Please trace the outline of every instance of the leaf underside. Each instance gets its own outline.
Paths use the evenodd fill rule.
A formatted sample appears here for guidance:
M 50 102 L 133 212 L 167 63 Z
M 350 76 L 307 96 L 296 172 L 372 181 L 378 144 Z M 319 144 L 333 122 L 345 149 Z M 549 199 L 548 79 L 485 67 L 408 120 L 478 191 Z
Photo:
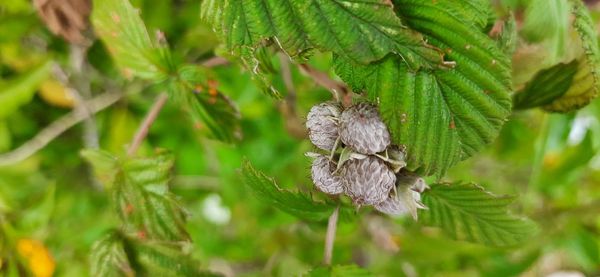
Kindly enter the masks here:
M 600 89 L 600 75 L 599 71 L 600 59 L 600 49 L 597 42 L 598 38 L 595 25 L 585 4 L 580 0 L 570 0 L 572 11 L 573 19 L 573 27 L 579 38 L 583 49 L 583 55 L 579 60 L 579 68 L 573 79 L 572 84 L 562 97 L 543 107 L 545 110 L 553 112 L 567 112 L 579 109 L 587 105 L 597 96 Z
M 424 193 L 422 201 L 429 209 L 420 211 L 419 216 L 421 222 L 425 225 L 440 227 L 446 234 L 454 239 L 461 240 L 498 247 L 514 246 L 527 240 L 537 231 L 535 224 L 528 220 L 511 215 L 508 211 L 508 206 L 514 201 L 513 197 L 505 196 L 495 196 L 485 191 L 479 186 L 472 184 L 439 184 L 430 186 L 432 188 Z
M 488 14 L 470 10 L 468 5 L 450 0 L 430 2 L 411 0 L 398 0 L 394 2 L 402 19 L 412 28 L 423 33 L 430 43 L 446 52 L 446 59 L 457 63 L 452 69 L 442 68 L 414 72 L 401 60 L 391 55 L 383 60 L 366 66 L 362 66 L 336 55 L 335 68 L 339 76 L 357 91 L 365 91 L 370 100 L 378 103 L 381 115 L 390 130 L 395 144 L 406 146 L 409 168 L 425 175 L 443 175 L 446 170 L 459 161 L 468 158 L 494 139 L 511 111 L 511 99 L 509 93 L 511 89 L 510 60 L 487 35 L 476 28 L 477 22 L 483 22 L 483 17 L 478 21 L 469 21 L 464 18 L 474 19 Z M 450 11 L 460 8 L 473 16 L 459 16 Z
M 568 91 L 572 84 L 579 67 L 579 63 L 576 59 L 569 63 L 561 63 L 537 73 L 530 82 L 528 82 L 524 89 L 516 93 L 514 97 L 514 109 L 526 109 L 548 105 L 560 98 Z

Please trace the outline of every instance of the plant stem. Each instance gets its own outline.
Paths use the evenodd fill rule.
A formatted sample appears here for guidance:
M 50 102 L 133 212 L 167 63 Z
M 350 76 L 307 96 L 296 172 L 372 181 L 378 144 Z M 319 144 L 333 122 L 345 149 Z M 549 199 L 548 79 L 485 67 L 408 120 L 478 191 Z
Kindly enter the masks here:
M 346 108 L 352 104 L 352 91 L 343 83 L 336 80 L 331 79 L 327 73 L 318 70 L 312 67 L 307 64 L 300 64 L 299 67 L 301 71 L 306 75 L 313 79 L 315 83 L 331 91 L 335 100 L 340 101 Z
M 323 263 L 328 266 L 331 265 L 332 259 L 332 255 L 335 238 L 339 213 L 340 206 L 338 205 L 332 214 L 329 218 L 325 241 L 324 254 Z
M 157 118 L 161 110 L 165 104 L 168 99 L 168 95 L 165 93 L 161 93 L 156 99 L 152 107 L 145 117 L 143 122 L 140 126 L 136 133 L 128 150 L 127 155 L 129 156 L 133 156 L 140 146 L 143 141 L 147 135 L 151 126 Z
M 0 166 L 6 166 L 20 162 L 30 157 L 60 135 L 69 129 L 89 117 L 89 113 L 79 109 L 75 109 L 54 122 L 40 132 L 34 137 L 20 146 L 16 149 L 10 152 L 0 154 Z M 92 113 L 96 113 L 105 109 L 113 104 L 125 96 L 122 92 L 108 92 L 88 101 L 86 105 Z

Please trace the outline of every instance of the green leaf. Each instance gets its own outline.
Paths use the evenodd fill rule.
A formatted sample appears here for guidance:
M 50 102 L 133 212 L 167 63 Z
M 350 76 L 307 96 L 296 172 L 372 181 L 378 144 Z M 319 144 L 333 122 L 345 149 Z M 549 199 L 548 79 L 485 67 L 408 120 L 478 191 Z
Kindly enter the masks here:
M 190 255 L 186 254 L 174 245 L 169 245 L 162 243 L 141 241 L 141 240 L 130 238 L 122 234 L 118 231 L 113 231 L 94 243 L 90 254 L 92 276 L 221 276 L 201 270 L 198 262 L 193 259 Z
M 336 265 L 329 267 L 318 267 L 312 270 L 303 276 L 310 277 L 369 277 L 374 275 L 367 270 L 359 267 L 356 265 Z
M 311 199 L 307 196 L 298 192 L 294 192 L 287 190 L 280 189 L 272 178 L 269 177 L 253 168 L 249 161 L 245 160 L 242 165 L 241 177 L 246 187 L 250 189 L 257 199 L 261 200 L 267 205 L 277 208 L 285 212 L 305 220 L 318 221 L 326 220 L 333 212 L 337 204 L 330 202 L 317 202 Z M 340 211 L 341 216 L 345 213 L 347 217 L 348 211 L 342 208 Z
M 177 202 L 174 195 L 170 193 L 168 185 L 174 162 L 172 155 L 164 151 L 158 150 L 152 158 L 130 158 L 120 159 L 112 156 L 106 152 L 85 150 L 82 154 L 94 167 L 95 172 L 104 182 L 105 187 L 110 190 L 116 210 L 124 224 L 124 228 L 128 233 L 132 233 L 141 238 L 145 239 L 169 241 L 189 241 L 189 236 L 185 228 L 185 214 L 182 208 Z
M 23 210 L 19 217 L 18 227 L 20 231 L 31 233 L 47 228 L 49 222 L 50 222 L 56 203 L 56 183 L 50 183 L 46 185 L 46 190 L 42 198 L 37 200 L 34 205 L 30 206 Z
M 457 1 L 442 0 L 433 2 L 410 0 L 398 0 L 394 2 L 401 16 L 407 24 L 424 34 L 432 44 L 447 52 L 447 59 L 456 63 L 455 68 L 447 69 L 423 70 L 416 72 L 411 71 L 401 60 L 393 56 L 367 66 L 361 66 L 338 56 L 335 61 L 336 73 L 357 91 L 366 90 L 367 98 L 379 104 L 380 114 L 390 130 L 394 144 L 406 146 L 409 169 L 424 175 L 443 175 L 446 170 L 460 160 L 468 158 L 496 138 L 500 129 L 511 111 L 511 101 L 509 93 L 511 89 L 510 60 L 487 35 L 472 27 L 475 23 L 456 16 L 450 11 L 461 8 L 469 10 L 469 5 L 464 5 Z
M 543 42 L 551 56 L 547 57 L 555 62 L 566 52 L 567 48 L 566 42 L 568 38 L 569 22 L 569 0 L 532 0 L 526 7 L 523 25 L 522 29 L 520 33 L 528 42 Z
M 330 51 L 361 64 L 378 60 L 390 53 L 398 54 L 414 68 L 427 65 L 432 61 L 440 62 L 440 55 L 426 44 L 420 35 L 403 26 L 399 18 L 394 14 L 392 4 L 377 0 L 352 1 L 346 0 L 288 0 L 284 1 L 274 0 L 208 0 L 203 2 L 201 16 L 206 21 L 211 24 L 230 51 L 237 52 L 243 48 L 254 48 L 262 45 L 271 38 L 277 45 L 292 57 L 300 56 L 308 50 L 314 48 L 324 51 Z
M 182 208 L 176 201 L 175 196 L 170 193 L 167 183 L 169 182 L 174 162 L 172 154 L 160 151 L 151 158 L 134 158 L 123 161 L 121 165 L 121 171 L 116 175 L 114 188 L 112 192 L 114 204 L 120 217 L 125 224 L 125 229 L 136 234 L 138 237 L 168 241 L 189 241 L 189 236 L 185 228 L 185 214 Z
M 209 277 L 214 276 L 222 276 L 213 273 L 201 270 L 199 262 L 195 260 L 189 255 L 185 254 L 180 250 L 169 245 L 158 243 L 146 243 L 135 240 L 129 240 L 126 245 L 126 249 L 134 271 L 140 276 L 180 276 L 184 277 L 189 276 Z
M 200 68 L 193 66 L 185 66 L 179 70 L 180 78 L 174 81 L 170 85 L 170 92 L 174 95 L 177 102 L 182 104 L 187 109 L 194 120 L 202 122 L 213 138 L 230 143 L 237 141 L 241 138 L 240 113 L 235 103 L 226 96 L 210 85 L 211 81 L 206 80 L 206 73 Z
M 8 125 L 5 120 L 0 119 L 0 152 L 4 152 L 10 149 L 10 148 L 12 144 L 12 139 L 11 135 L 10 130 L 8 127 Z
M 48 61 L 35 69 L 16 78 L 2 83 L 0 85 L 0 119 L 5 118 L 15 112 L 21 106 L 30 102 L 32 99 L 40 83 L 48 77 L 51 67 L 51 62 Z
M 134 272 L 130 265 L 124 250 L 123 239 L 120 233 L 115 231 L 106 235 L 92 245 L 90 256 L 90 261 L 91 267 L 90 272 L 91 276 L 119 277 L 122 276 L 134 276 Z
M 427 210 L 420 210 L 419 219 L 425 225 L 440 227 L 445 233 L 454 239 L 463 240 L 498 247 L 515 246 L 528 240 L 537 230 L 536 225 L 529 220 L 511 215 L 508 210 L 508 206 L 513 202 L 514 198 L 509 196 L 496 196 L 473 184 L 436 184 L 424 193 L 422 201 L 428 208 Z
M 563 96 L 550 104 L 544 107 L 546 110 L 556 112 L 566 112 L 578 109 L 590 103 L 593 99 L 597 97 L 600 86 L 600 77 L 599 73 L 600 59 L 600 49 L 597 42 L 598 38 L 596 31 L 596 27 L 585 4 L 580 0 L 569 0 L 572 7 L 572 15 L 574 16 L 573 27 L 577 34 L 581 42 L 581 46 L 583 49 L 583 55 L 579 60 L 579 68 L 574 77 L 573 84 Z
M 119 169 L 119 160 L 108 152 L 100 150 L 94 149 L 85 149 L 80 152 L 80 154 L 86 161 L 92 165 L 94 172 L 95 177 L 102 183 L 103 183 L 106 189 L 111 189 L 114 183 L 114 179 Z
M 514 109 L 526 109 L 548 105 L 557 99 L 561 97 L 568 91 L 572 84 L 579 67 L 579 63 L 575 60 L 569 63 L 561 63 L 537 73 L 531 81 L 526 84 L 525 88 L 514 95 Z
M 506 55 L 511 56 L 515 53 L 517 47 L 518 39 L 518 29 L 516 20 L 514 14 L 511 13 L 505 20 L 503 25 L 502 30 L 497 39 L 498 46 Z
M 171 73 L 175 70 L 168 47 L 160 41 L 153 41 L 150 36 L 139 14 L 139 10 L 135 9 L 128 0 L 104 0 L 102 1 L 94 1 L 92 20 L 96 32 L 103 41 L 113 56 L 125 77 L 130 78 L 134 76 L 159 82 L 168 78 Z M 157 36 L 161 36 L 160 32 Z

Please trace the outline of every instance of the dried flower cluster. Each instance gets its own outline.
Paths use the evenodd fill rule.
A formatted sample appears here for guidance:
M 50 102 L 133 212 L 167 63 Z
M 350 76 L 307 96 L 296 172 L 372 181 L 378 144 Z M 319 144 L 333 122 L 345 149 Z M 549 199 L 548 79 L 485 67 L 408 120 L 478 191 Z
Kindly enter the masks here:
M 52 33 L 59 35 L 71 43 L 82 44 L 86 43 L 84 32 L 88 27 L 88 17 L 91 11 L 92 5 L 91 0 L 34 0 L 34 5 L 36 8 L 40 17 L 46 24 Z
M 309 153 L 314 159 L 311 170 L 312 178 L 317 188 L 322 192 L 333 195 L 344 194 L 350 197 L 356 206 L 371 205 L 380 212 L 395 216 L 409 214 L 416 218 L 418 208 L 426 208 L 420 201 L 420 193 L 427 187 L 423 179 L 416 175 L 403 169 L 406 165 L 404 158 L 404 153 L 399 147 L 392 145 L 389 131 L 380 118 L 376 107 L 368 103 L 359 103 L 344 110 L 338 103 L 326 102 L 313 107 L 307 117 L 307 125 L 310 140 L 317 148 L 324 150 L 325 154 Z

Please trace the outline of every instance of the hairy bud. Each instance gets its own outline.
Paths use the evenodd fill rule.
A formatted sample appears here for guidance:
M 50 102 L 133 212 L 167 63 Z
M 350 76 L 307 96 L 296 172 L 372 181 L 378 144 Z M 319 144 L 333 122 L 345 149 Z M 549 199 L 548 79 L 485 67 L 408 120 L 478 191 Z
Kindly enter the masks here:
M 427 188 L 427 186 L 424 180 L 416 175 L 409 173 L 403 174 L 401 173 L 398 177 L 398 185 L 395 193 L 391 193 L 389 197 L 384 201 L 378 204 L 374 205 L 375 209 L 383 213 L 393 216 L 401 216 L 409 213 L 416 221 L 417 218 L 417 213 L 418 209 L 425 209 L 426 207 L 420 202 L 421 198 L 420 194 Z
M 328 194 L 333 194 L 333 195 L 342 193 L 344 190 L 343 185 L 343 181 L 341 177 L 333 173 L 336 168 L 335 164 L 326 157 L 322 155 L 318 155 L 314 160 L 312 164 L 311 171 L 313 181 L 316 187 L 321 191 Z
M 375 106 L 368 103 L 359 103 L 347 109 L 341 114 L 340 123 L 340 137 L 342 142 L 357 152 L 364 154 L 374 154 L 385 150 L 390 145 L 391 141 L 389 132 L 386 126 L 382 121 Z
M 327 102 L 312 107 L 308 115 L 306 124 L 311 142 L 317 147 L 324 150 L 331 151 L 335 147 L 335 143 L 339 136 L 339 131 L 338 122 L 341 111 L 341 107 L 335 103 Z
M 373 205 L 382 202 L 387 199 L 390 191 L 393 187 L 396 181 L 396 177 L 391 169 L 381 160 L 373 156 L 368 156 L 363 159 L 352 159 L 347 161 L 340 169 L 340 175 L 343 176 L 345 183 L 345 192 L 353 201 L 356 205 Z

